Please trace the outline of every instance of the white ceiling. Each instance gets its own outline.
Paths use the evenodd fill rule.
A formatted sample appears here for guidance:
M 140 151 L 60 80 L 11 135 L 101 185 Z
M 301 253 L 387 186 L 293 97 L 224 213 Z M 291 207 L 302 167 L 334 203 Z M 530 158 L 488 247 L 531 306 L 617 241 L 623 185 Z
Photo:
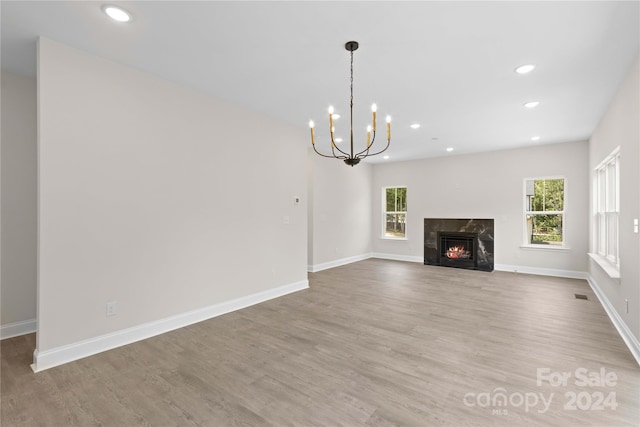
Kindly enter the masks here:
M 380 131 L 386 114 L 394 117 L 389 161 L 447 155 L 445 147 L 454 147 L 454 154 L 588 139 L 640 49 L 640 2 L 628 2 L 317 2 L 109 1 L 131 11 L 134 21 L 124 24 L 114 23 L 101 12 L 102 2 L 1 1 L 2 69 L 12 72 L 36 75 L 36 38 L 40 35 L 219 97 L 305 128 L 310 119 L 316 120 L 318 145 L 328 138 L 327 106 L 332 104 L 343 117 L 336 121 L 336 136 L 348 137 L 349 55 L 343 43 L 357 39 L 361 48 L 355 52 L 354 130 L 356 145 L 364 143 L 370 103 L 377 102 Z M 533 63 L 538 67 L 526 77 L 512 72 L 518 65 Z M 541 101 L 538 107 L 529 111 L 521 106 L 529 100 Z M 408 127 L 415 121 L 423 126 L 416 131 Z M 529 139 L 536 134 L 542 138 L 537 143 Z

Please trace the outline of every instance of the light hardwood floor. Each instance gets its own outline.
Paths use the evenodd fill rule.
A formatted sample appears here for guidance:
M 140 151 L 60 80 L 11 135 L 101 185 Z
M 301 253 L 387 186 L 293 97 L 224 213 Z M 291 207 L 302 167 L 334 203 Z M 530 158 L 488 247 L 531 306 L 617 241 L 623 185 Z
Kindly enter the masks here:
M 76 426 L 183 425 L 230 426 L 442 426 L 638 426 L 640 422 L 640 370 L 585 281 L 499 272 L 488 273 L 426 266 L 418 264 L 372 259 L 310 275 L 310 289 L 36 374 L 29 369 L 35 342 L 34 334 L 1 341 L 1 426 L 27 425 Z M 582 368 L 593 375 L 603 369 L 616 375 L 615 383 L 605 387 L 576 385 L 576 370 Z M 570 373 L 567 385 L 537 384 L 537 368 Z M 616 409 L 610 409 L 611 397 L 601 410 L 580 409 L 598 403 L 600 394 L 615 397 Z M 492 405 L 493 399 L 502 392 L 509 398 L 504 406 Z M 565 409 L 574 394 L 577 398 L 576 410 Z M 573 298 L 576 293 L 588 295 L 588 301 Z M 540 397 L 551 402 L 546 412 Z

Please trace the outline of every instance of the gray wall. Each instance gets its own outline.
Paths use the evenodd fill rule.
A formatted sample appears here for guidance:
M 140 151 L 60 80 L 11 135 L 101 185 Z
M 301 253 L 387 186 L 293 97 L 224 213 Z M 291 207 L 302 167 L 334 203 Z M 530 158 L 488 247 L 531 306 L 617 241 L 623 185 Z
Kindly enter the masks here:
M 592 136 L 590 142 L 589 163 L 590 175 L 600 162 L 620 145 L 620 202 L 619 225 L 620 279 L 611 279 L 595 261 L 590 261 L 589 268 L 590 274 L 616 310 L 618 314 L 638 340 L 640 340 L 640 241 L 639 234 L 633 233 L 633 218 L 640 218 L 640 198 L 638 192 L 640 185 L 640 68 L 640 60 L 636 60 Z M 625 299 L 629 299 L 629 313 L 626 312 Z
M 496 268 L 512 269 L 526 267 L 542 272 L 560 271 L 570 275 L 587 272 L 588 222 L 588 147 L 586 142 L 574 142 L 492 152 L 434 158 L 387 164 L 375 164 L 373 170 L 373 217 L 372 232 L 374 253 L 392 255 L 419 260 L 423 257 L 423 218 L 495 218 L 495 258 Z M 566 177 L 565 240 L 568 250 L 534 249 L 520 247 L 524 242 L 523 219 L 524 202 L 523 183 L 524 178 L 554 176 L 559 175 Z M 408 217 L 407 222 L 407 240 L 390 240 L 381 238 L 382 186 L 407 186 Z
M 36 82 L 33 78 L 2 72 L 1 79 L 1 138 L 2 142 L 1 175 L 1 231 L 1 293 L 0 322 L 3 327 L 20 322 L 31 322 L 35 328 L 36 308 L 36 256 L 37 252 L 36 211 L 37 188 L 36 183 L 36 99 Z
M 84 53 L 42 38 L 39 45 L 39 217 L 38 352 L 46 351 L 146 323 L 306 280 L 306 153 L 304 129 L 291 126 L 144 73 Z M 119 315 L 106 317 L 106 302 L 113 300 L 119 303 Z M 299 206 L 292 203 L 295 196 L 303 198 Z

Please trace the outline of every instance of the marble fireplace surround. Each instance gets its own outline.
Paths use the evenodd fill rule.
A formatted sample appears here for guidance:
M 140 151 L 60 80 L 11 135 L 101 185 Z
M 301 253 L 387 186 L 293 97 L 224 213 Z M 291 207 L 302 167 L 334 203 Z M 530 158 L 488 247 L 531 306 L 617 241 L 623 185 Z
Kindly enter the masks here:
M 448 232 L 477 233 L 477 267 L 468 267 L 471 269 L 486 271 L 494 271 L 494 219 L 462 219 L 440 218 L 424 218 L 424 265 L 440 265 L 437 246 L 438 246 L 438 232 Z

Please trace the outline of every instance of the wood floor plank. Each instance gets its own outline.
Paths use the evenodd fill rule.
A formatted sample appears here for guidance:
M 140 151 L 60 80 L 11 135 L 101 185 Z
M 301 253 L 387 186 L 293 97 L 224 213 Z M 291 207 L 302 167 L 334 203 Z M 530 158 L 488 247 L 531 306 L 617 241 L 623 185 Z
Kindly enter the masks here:
M 491 273 L 427 266 L 411 263 L 371 259 L 309 275 L 309 289 L 36 374 L 29 367 L 35 343 L 34 334 L 3 340 L 0 345 L 1 426 L 170 426 L 623 426 L 640 426 L 640 369 L 586 282 L 578 280 L 500 272 Z M 614 393 L 617 409 L 590 410 L 566 408 L 569 393 L 593 400 L 596 393 Z M 614 387 L 584 387 L 575 384 L 575 373 L 580 367 L 593 374 L 603 369 L 618 376 Z M 537 384 L 537 369 L 571 373 L 568 385 Z M 548 407 L 518 405 L 518 398 L 541 396 L 551 399 Z M 483 404 L 480 396 L 494 398 L 501 392 L 515 399 L 505 405 Z M 576 293 L 587 295 L 587 300 L 574 299 Z

